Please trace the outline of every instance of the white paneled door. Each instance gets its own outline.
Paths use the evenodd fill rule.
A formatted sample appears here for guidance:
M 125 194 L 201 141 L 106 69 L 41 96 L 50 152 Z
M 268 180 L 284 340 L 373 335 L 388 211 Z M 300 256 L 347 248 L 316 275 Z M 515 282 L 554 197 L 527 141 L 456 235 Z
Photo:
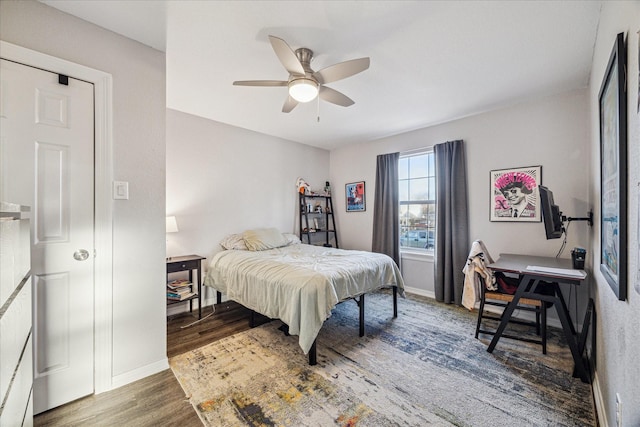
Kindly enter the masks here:
M 0 163 L 2 179 L 0 183 L 0 200 L 32 206 L 32 253 L 34 364 L 34 413 L 39 413 L 94 392 L 94 91 L 92 84 L 2 59 L 1 65 L 0 108 L 1 125 L 0 146 Z

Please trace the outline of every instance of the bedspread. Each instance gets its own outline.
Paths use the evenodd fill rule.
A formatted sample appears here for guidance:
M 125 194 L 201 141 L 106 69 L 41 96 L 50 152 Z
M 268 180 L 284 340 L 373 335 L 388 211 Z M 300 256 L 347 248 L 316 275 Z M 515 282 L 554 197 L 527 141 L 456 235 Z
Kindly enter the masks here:
M 399 270 L 394 261 L 386 255 L 364 251 L 346 250 L 302 244 L 297 244 L 263 251 L 226 250 L 218 253 L 212 258 L 205 277 L 204 284 L 213 288 L 248 308 L 271 318 L 278 318 L 288 325 L 290 334 L 299 336 L 299 344 L 306 355 L 309 351 L 324 322 L 331 314 L 333 307 L 341 301 L 387 286 L 397 286 L 399 294 L 404 297 L 404 284 Z

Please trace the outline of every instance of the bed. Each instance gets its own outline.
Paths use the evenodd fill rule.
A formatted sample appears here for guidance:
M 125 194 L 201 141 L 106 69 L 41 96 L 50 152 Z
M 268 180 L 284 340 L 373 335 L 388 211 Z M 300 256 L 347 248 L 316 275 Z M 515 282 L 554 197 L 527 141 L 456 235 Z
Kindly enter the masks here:
M 364 251 L 346 250 L 302 244 L 297 237 L 288 236 L 285 241 L 256 247 L 248 244 L 247 250 L 233 247 L 218 253 L 211 259 L 205 277 L 204 284 L 233 300 L 256 312 L 273 319 L 279 319 L 288 326 L 288 333 L 299 337 L 299 344 L 304 353 L 309 355 L 309 364 L 316 364 L 315 340 L 325 320 L 329 318 L 332 310 L 339 302 L 354 298 L 360 307 L 360 335 L 364 336 L 364 294 L 385 287 L 392 287 L 394 316 L 397 317 L 397 293 L 404 297 L 404 285 L 399 269 L 393 260 L 386 255 Z M 244 243 L 252 241 L 245 238 Z

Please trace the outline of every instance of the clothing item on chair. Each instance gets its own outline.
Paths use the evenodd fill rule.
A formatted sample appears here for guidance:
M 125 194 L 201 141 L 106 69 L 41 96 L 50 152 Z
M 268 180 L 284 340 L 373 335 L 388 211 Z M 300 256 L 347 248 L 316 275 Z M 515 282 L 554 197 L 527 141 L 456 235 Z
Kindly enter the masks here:
M 494 273 L 485 266 L 494 262 L 482 240 L 477 240 L 473 242 L 467 261 L 463 270 L 465 277 L 462 300 L 462 305 L 469 310 L 473 310 L 476 303 L 480 301 L 481 289 L 483 282 L 488 290 L 497 290 Z

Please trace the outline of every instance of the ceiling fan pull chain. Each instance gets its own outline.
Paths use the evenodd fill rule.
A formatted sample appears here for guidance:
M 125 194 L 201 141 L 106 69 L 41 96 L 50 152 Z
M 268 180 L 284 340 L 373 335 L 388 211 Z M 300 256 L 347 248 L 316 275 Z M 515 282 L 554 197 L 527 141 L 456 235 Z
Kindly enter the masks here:
M 317 120 L 318 124 L 320 121 L 320 110 L 319 112 L 320 106 L 320 98 L 321 97 L 317 96 Z

